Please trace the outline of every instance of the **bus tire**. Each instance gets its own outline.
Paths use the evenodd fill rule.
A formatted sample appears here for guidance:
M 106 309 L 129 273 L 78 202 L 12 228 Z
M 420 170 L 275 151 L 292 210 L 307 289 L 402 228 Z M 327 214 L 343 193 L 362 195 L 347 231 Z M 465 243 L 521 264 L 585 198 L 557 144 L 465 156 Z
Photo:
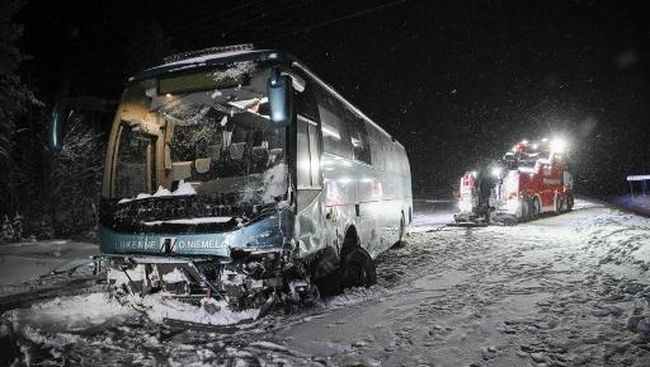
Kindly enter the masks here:
M 341 255 L 341 286 L 343 289 L 355 287 L 370 287 L 376 283 L 376 270 L 374 262 L 368 253 L 360 247 L 354 247 L 344 249 Z
M 312 282 L 317 287 L 321 297 L 328 297 L 336 295 L 341 292 L 340 261 L 339 256 L 333 248 L 327 247 L 321 252 L 312 265 L 310 278 Z
M 317 286 L 320 297 L 325 298 L 334 296 L 341 293 L 342 289 L 341 274 L 341 270 L 337 269 L 324 276 L 314 279 L 313 278 L 313 283 Z

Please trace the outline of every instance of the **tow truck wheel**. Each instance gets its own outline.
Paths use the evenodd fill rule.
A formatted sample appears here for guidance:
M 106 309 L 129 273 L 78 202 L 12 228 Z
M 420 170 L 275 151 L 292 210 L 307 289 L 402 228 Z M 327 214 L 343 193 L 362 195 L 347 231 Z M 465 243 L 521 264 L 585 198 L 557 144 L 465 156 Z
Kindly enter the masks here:
M 525 199 L 521 199 L 520 201 L 519 208 L 519 214 L 518 218 L 520 222 L 525 222 L 529 220 L 529 216 L 530 210 L 529 201 Z
M 537 218 L 540 216 L 541 212 L 541 207 L 539 199 L 536 197 L 534 197 L 532 203 L 532 218 L 536 219 Z
M 562 198 L 563 197 L 557 196 L 556 199 L 556 211 L 555 209 L 556 214 L 557 214 L 561 213 L 564 209 L 564 202 Z
M 571 211 L 574 205 L 574 199 L 572 194 L 568 194 L 567 197 L 567 202 L 566 209 L 567 211 Z

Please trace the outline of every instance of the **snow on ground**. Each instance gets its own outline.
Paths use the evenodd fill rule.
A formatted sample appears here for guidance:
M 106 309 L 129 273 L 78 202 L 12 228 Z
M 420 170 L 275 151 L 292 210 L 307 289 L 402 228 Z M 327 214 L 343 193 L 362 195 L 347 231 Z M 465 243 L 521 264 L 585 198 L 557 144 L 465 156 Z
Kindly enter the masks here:
M 450 228 L 440 231 L 415 234 L 406 248 L 394 250 L 381 259 L 378 270 L 383 274 L 379 286 L 390 290 L 373 301 L 349 308 L 330 311 L 328 316 L 278 332 L 296 350 L 304 354 L 324 356 L 336 364 L 354 360 L 367 365 L 472 365 L 517 366 L 544 363 L 548 365 L 648 365 L 650 361 L 650 321 L 648 273 L 650 243 L 647 238 L 650 220 L 580 201 L 575 212 L 513 227 L 493 227 L 469 229 Z
M 151 321 L 162 324 L 166 319 L 170 319 L 214 326 L 219 325 L 229 325 L 251 320 L 255 319 L 260 311 L 256 309 L 251 309 L 240 311 L 232 311 L 226 302 L 205 298 L 201 300 L 201 307 L 176 300 L 166 299 L 157 295 L 154 295 L 138 300 L 146 309 L 146 315 Z
M 454 221 L 453 216 L 458 211 L 457 200 L 414 200 L 414 211 L 411 232 L 421 232 L 440 228 L 445 225 Z
M 64 297 L 5 314 L 17 332 L 22 355 L 34 362 L 52 360 L 55 364 L 88 365 L 127 364 L 136 365 L 259 365 L 470 366 L 650 366 L 650 285 L 648 268 L 650 264 L 650 220 L 586 201 L 579 201 L 573 212 L 511 227 L 495 226 L 477 228 L 439 227 L 449 208 L 442 214 L 426 205 L 418 205 L 414 218 L 417 227 L 407 245 L 387 252 L 377 260 L 378 284 L 369 289 L 355 289 L 323 302 L 316 307 L 287 315 L 270 315 L 258 321 L 231 326 L 196 328 L 176 328 L 163 326 L 108 302 L 96 312 L 77 309 L 58 310 L 84 301 L 78 298 Z M 73 329 L 64 323 L 57 323 L 63 313 L 68 320 L 97 317 L 99 321 L 87 326 L 78 321 Z M 101 296 L 90 294 L 89 306 Z
M 89 257 L 99 253 L 99 248 L 97 244 L 64 240 L 47 240 L 49 241 L 26 242 L 6 244 L 0 245 L 0 297 L 21 292 L 41 286 L 52 279 L 40 280 L 39 276 L 47 274 L 54 270 L 60 270 L 69 269 L 88 262 Z M 87 274 L 89 269 L 81 267 L 79 273 Z
M 17 329 L 29 328 L 33 331 L 37 329 L 45 332 L 52 331 L 83 332 L 89 329 L 109 324 L 118 325 L 127 317 L 135 315 L 136 311 L 130 307 L 121 305 L 110 298 L 107 292 L 100 292 L 66 297 L 59 297 L 36 304 L 29 308 L 21 308 L 9 311 L 5 316 L 9 318 Z
M 650 195 L 644 195 L 638 194 L 633 196 L 629 195 L 619 196 L 613 200 L 614 204 L 638 214 L 646 216 L 650 216 Z

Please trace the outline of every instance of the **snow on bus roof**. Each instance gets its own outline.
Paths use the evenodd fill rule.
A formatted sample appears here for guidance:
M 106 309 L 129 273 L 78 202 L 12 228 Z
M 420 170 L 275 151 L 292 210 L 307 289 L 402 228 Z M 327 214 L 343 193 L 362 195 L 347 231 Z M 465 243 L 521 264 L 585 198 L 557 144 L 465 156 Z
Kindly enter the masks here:
M 645 181 L 650 180 L 650 175 L 631 175 L 627 176 L 627 182 L 638 181 Z
M 235 51 L 222 52 L 211 54 L 207 54 L 203 55 L 180 60 L 164 63 L 158 67 L 165 67 L 177 65 L 198 64 L 215 59 L 227 58 L 252 53 L 252 51 L 256 51 L 259 52 L 260 50 L 241 50 Z
M 130 82 L 158 76 L 164 74 L 189 69 L 199 68 L 214 65 L 243 61 L 268 60 L 287 58 L 292 58 L 291 56 L 277 50 L 269 49 L 247 49 L 245 50 L 224 51 L 202 54 L 185 58 L 180 57 L 171 61 L 160 64 L 144 70 L 132 76 L 127 80 Z
M 130 82 L 145 77 L 163 73 L 174 72 L 186 69 L 205 66 L 210 62 L 223 59 L 230 59 L 242 56 L 249 55 L 265 56 L 269 59 L 277 59 L 286 58 L 305 72 L 311 76 L 314 80 L 347 105 L 358 115 L 384 134 L 405 151 L 405 147 L 382 127 L 355 106 L 339 93 L 331 86 L 320 78 L 315 73 L 294 57 L 283 53 L 277 50 L 269 49 L 244 48 L 231 51 L 219 51 L 212 53 L 202 54 L 196 57 L 182 58 L 179 60 L 166 63 L 147 69 L 128 79 Z
M 246 43 L 244 44 L 238 44 L 234 45 L 222 46 L 211 47 L 195 50 L 191 50 L 182 52 L 168 56 L 163 59 L 163 64 L 168 64 L 179 61 L 205 56 L 216 55 L 228 53 L 234 53 L 236 54 L 245 51 L 250 51 L 256 49 L 252 43 Z

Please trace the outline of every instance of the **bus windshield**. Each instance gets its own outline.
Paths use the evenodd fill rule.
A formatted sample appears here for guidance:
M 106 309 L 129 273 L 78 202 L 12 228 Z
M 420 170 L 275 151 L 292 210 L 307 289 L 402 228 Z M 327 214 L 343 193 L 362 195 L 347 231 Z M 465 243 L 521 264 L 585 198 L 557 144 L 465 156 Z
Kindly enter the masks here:
M 132 207 L 156 207 L 151 210 L 128 210 L 129 219 L 149 223 L 186 218 L 223 217 L 219 220 L 282 201 L 288 190 L 288 169 L 286 163 L 286 128 L 278 127 L 269 120 L 266 82 L 269 70 L 252 62 L 234 64 L 218 70 L 141 81 L 130 86 L 124 94 L 117 121 L 120 125 L 114 141 L 115 149 L 110 193 L 117 209 Z

